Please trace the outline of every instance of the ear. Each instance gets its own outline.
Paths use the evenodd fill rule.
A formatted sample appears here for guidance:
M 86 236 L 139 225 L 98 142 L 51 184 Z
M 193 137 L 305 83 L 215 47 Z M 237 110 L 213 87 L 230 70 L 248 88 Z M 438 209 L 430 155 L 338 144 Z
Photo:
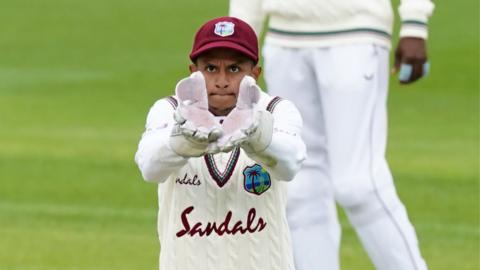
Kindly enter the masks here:
M 194 72 L 198 71 L 198 67 L 194 64 L 193 63 L 189 65 L 189 69 L 190 73 L 194 73 Z
M 258 78 L 259 78 L 262 71 L 262 68 L 259 66 L 257 65 L 252 68 L 251 76 L 256 80 L 258 80 Z

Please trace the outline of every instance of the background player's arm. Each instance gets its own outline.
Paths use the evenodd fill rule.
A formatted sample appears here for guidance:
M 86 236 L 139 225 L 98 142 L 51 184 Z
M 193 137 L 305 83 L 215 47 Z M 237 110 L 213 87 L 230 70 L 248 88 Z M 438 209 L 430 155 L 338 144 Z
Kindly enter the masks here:
M 428 35 L 427 26 L 428 20 L 432 13 L 434 8 L 434 4 L 429 0 L 402 0 L 400 5 L 398 9 L 400 16 L 402 25 L 400 31 L 400 37 L 415 37 L 425 39 L 427 39 Z
M 278 103 L 273 112 L 273 116 L 274 120 L 272 138 L 268 147 L 263 151 L 259 152 L 247 153 L 248 156 L 262 165 L 268 168 L 270 172 L 278 179 L 288 181 L 292 180 L 295 175 L 299 170 L 306 157 L 306 147 L 300 135 L 303 126 L 300 114 L 296 107 L 290 102 L 285 99 Z
M 174 123 L 173 117 L 174 111 L 173 107 L 164 99 L 156 102 L 151 109 L 147 117 L 146 129 L 142 136 L 135 156 L 135 160 L 141 171 L 143 178 L 149 182 L 164 182 L 170 174 L 186 164 L 188 158 L 180 156 L 173 151 L 170 146 L 169 141 Z
M 406 84 L 416 81 L 428 73 L 428 65 L 425 65 L 427 58 L 426 40 L 428 36 L 428 31 L 427 26 L 428 20 L 432 13 L 435 5 L 429 0 L 402 0 L 399 9 L 401 20 L 400 39 L 395 51 L 395 56 L 394 71 L 400 71 L 400 82 Z M 407 66 L 402 66 L 402 64 Z
M 230 0 L 229 9 L 229 15 L 235 17 L 240 18 L 249 24 L 255 31 L 258 37 L 260 36 L 265 18 L 265 14 L 262 8 L 262 0 Z

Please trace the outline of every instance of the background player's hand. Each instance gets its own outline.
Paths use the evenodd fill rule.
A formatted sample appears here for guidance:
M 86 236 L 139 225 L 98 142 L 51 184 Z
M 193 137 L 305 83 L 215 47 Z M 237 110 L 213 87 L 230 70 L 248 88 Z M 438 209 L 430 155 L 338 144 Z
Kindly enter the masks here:
M 236 146 L 241 146 L 246 152 L 255 152 L 262 151 L 270 144 L 273 128 L 273 117 L 268 111 L 257 110 L 257 104 L 260 97 L 260 89 L 256 84 L 255 80 L 251 77 L 245 76 L 240 85 L 239 93 L 236 106 L 229 114 L 224 121 L 223 125 L 224 135 L 219 142 L 222 150 L 227 151 Z
M 170 139 L 170 145 L 173 151 L 182 156 L 189 157 L 196 157 L 204 155 L 206 153 L 211 153 L 219 151 L 217 147 L 211 146 L 209 144 L 218 140 L 222 133 L 219 125 L 215 120 L 214 116 L 208 111 L 208 99 L 205 81 L 203 75 L 199 72 L 195 72 L 189 77 L 182 80 L 177 84 L 176 91 L 176 95 L 179 100 L 178 107 L 174 114 L 175 124 Z
M 429 65 L 427 61 L 426 45 L 425 40 L 421 38 L 409 37 L 404 37 L 400 39 L 395 52 L 395 59 L 394 66 L 392 70 L 392 74 L 399 72 L 398 78 L 401 84 L 408 84 L 416 81 L 422 77 L 428 74 Z

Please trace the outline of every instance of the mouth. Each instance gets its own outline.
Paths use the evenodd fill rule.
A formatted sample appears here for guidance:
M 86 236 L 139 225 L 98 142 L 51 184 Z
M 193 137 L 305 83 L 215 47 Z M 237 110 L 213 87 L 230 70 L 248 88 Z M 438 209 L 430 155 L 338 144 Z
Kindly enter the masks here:
M 222 96 L 220 97 L 227 96 L 235 96 L 235 94 L 231 93 L 211 93 L 210 96 Z
M 219 116 L 225 116 L 235 107 L 236 99 L 236 95 L 233 93 L 224 92 L 220 93 L 210 93 L 208 98 L 209 102 L 209 109 L 214 115 Z

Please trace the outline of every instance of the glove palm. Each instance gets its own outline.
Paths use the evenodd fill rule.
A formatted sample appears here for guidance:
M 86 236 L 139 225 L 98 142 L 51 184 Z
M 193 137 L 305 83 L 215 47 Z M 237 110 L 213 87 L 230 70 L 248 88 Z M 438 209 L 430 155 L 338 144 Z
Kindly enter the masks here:
M 237 146 L 241 146 L 246 152 L 256 152 L 263 151 L 270 144 L 273 130 L 273 118 L 270 112 L 259 110 L 257 105 L 260 97 L 260 89 L 256 84 L 255 80 L 251 77 L 245 76 L 240 85 L 236 106 L 229 114 L 224 121 L 222 127 L 225 135 L 219 141 L 220 148 L 224 151 L 228 151 Z
M 215 118 L 208 110 L 208 100 L 206 86 L 204 76 L 199 72 L 194 72 L 191 76 L 180 81 L 176 87 L 176 95 L 179 100 L 178 107 L 174 114 L 175 124 L 171 134 L 170 143 L 171 148 L 179 155 L 187 157 L 196 157 L 201 156 L 208 152 L 217 151 L 208 144 L 217 140 L 221 135 L 221 129 Z

